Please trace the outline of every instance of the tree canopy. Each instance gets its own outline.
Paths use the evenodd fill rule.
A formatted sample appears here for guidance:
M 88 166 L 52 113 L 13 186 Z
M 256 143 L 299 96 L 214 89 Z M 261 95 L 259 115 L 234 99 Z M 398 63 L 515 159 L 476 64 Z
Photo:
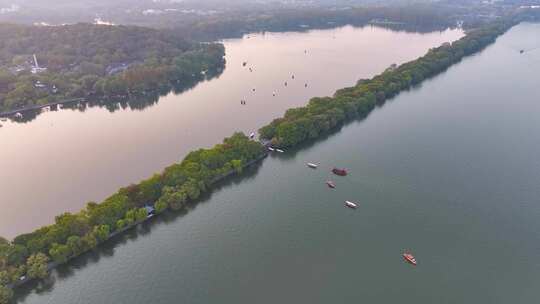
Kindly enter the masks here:
M 218 43 L 204 44 L 187 40 L 175 31 L 153 29 L 131 26 L 112 26 L 85 24 L 79 24 L 60 26 L 29 26 L 2 24 L 0 28 L 0 112 L 69 99 L 92 97 L 98 98 L 141 94 L 147 91 L 172 87 L 187 82 L 203 79 L 205 71 L 222 69 L 224 65 L 224 46 Z M 35 65 L 34 55 L 39 65 Z

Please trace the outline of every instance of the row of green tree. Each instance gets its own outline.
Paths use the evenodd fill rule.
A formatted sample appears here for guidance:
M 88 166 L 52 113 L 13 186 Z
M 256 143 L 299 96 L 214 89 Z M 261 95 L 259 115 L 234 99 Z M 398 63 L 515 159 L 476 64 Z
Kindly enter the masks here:
M 484 27 L 469 31 L 466 36 L 452 43 L 446 43 L 439 47 L 431 49 L 427 54 L 413 61 L 403 64 L 399 67 L 393 66 L 381 74 L 369 80 L 360 80 L 355 86 L 339 90 L 332 97 L 314 98 L 310 100 L 307 106 L 287 110 L 284 117 L 276 119 L 259 130 L 261 138 L 270 141 L 275 147 L 291 147 L 310 139 L 314 139 L 349 120 L 369 114 L 375 106 L 394 96 L 400 92 L 420 83 L 425 79 L 440 73 L 466 56 L 481 50 L 512 26 L 515 22 L 505 21 L 500 21 Z
M 153 206 L 158 214 L 168 209 L 177 210 L 185 208 L 189 202 L 194 202 L 218 180 L 232 173 L 241 173 L 245 165 L 265 155 L 265 148 L 259 143 L 251 140 L 242 133 L 237 133 L 210 149 L 202 149 L 189 153 L 183 161 L 166 168 L 163 172 L 141 182 L 121 189 L 101 203 L 89 202 L 84 210 L 75 214 L 65 213 L 56 217 L 54 224 L 40 228 L 34 232 L 17 236 L 11 243 L 0 237 L 0 304 L 6 303 L 1 300 L 11 294 L 8 284 L 16 282 L 23 276 L 30 278 L 42 278 L 46 276 L 49 259 L 58 263 L 64 263 L 69 259 L 95 247 L 110 237 L 111 233 L 121 231 L 147 218 L 147 206 Z
M 5 24 L 0 26 L 0 112 L 68 99 L 92 96 L 101 97 L 124 96 L 143 93 L 152 90 L 170 88 L 176 85 L 202 79 L 207 71 L 224 69 L 224 46 L 218 43 L 206 44 L 189 41 L 183 38 L 175 31 L 150 29 L 130 26 L 105 26 L 86 24 L 79 24 L 54 27 L 26 26 Z M 39 66 L 47 69 L 32 74 L 33 61 L 33 54 L 37 55 Z

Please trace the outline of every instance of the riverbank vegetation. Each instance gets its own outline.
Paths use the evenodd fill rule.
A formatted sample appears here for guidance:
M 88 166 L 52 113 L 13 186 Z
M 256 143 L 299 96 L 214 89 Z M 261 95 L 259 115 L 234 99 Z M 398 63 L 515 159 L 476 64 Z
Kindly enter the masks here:
M 11 293 L 9 286 L 27 278 L 45 278 L 50 267 L 49 260 L 58 264 L 89 250 L 106 240 L 112 235 L 146 219 L 152 209 L 158 214 L 168 209 L 177 210 L 183 209 L 191 202 L 195 201 L 215 183 L 230 174 L 241 173 L 244 167 L 266 155 L 265 148 L 259 143 L 251 140 L 243 134 L 237 133 L 210 149 L 202 149 L 189 153 L 182 162 L 167 167 L 164 171 L 138 183 L 121 189 L 100 203 L 90 202 L 83 210 L 76 214 L 66 213 L 56 216 L 54 224 L 39 229 L 34 232 L 17 236 L 11 243 L 0 237 L 0 303 L 4 303 L 1 297 L 8 298 Z
M 452 43 L 446 43 L 439 47 L 429 50 L 427 54 L 413 61 L 403 64 L 398 67 L 392 66 L 381 74 L 371 79 L 358 81 L 355 86 L 338 90 L 333 97 L 314 98 L 310 100 L 307 106 L 287 110 L 284 116 L 273 121 L 259 130 L 261 138 L 270 142 L 275 147 L 291 147 L 310 139 L 314 139 L 349 120 L 369 114 L 374 108 L 400 92 L 406 90 L 443 71 L 466 56 L 481 50 L 492 42 L 514 24 L 514 22 L 499 21 L 484 27 L 469 31 L 466 36 Z
M 114 26 L 83 24 L 60 26 L 27 26 L 4 24 L 0 27 L 0 112 L 76 98 L 97 97 L 95 98 L 124 97 L 131 95 L 144 95 L 149 91 L 168 88 L 204 78 L 204 74 L 224 68 L 224 46 L 218 43 L 205 44 L 187 40 L 174 31 L 160 30 L 130 26 Z

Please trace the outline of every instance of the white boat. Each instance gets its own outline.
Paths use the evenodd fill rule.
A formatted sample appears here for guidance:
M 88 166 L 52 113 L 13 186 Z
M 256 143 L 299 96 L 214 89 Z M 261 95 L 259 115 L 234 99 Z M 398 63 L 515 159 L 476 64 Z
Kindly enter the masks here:
M 271 151 L 275 151 L 275 149 L 271 147 L 268 147 L 268 150 Z
M 319 166 L 317 164 L 311 163 L 307 163 L 307 166 L 311 168 L 315 169 Z
M 280 153 L 284 153 L 286 151 L 279 149 L 275 149 L 276 151 Z
M 351 209 L 355 209 L 359 206 L 356 203 L 348 201 L 345 201 L 345 206 L 351 208 Z
M 250 132 L 249 138 L 252 139 L 255 137 L 255 133 L 253 131 L 251 134 Z

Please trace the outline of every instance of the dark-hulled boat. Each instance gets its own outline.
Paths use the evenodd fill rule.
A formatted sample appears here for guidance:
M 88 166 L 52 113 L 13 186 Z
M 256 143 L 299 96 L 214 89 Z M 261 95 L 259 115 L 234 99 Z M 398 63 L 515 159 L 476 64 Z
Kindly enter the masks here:
M 346 176 L 348 173 L 347 169 L 341 168 L 334 168 L 333 167 L 332 172 L 335 174 L 339 176 Z

